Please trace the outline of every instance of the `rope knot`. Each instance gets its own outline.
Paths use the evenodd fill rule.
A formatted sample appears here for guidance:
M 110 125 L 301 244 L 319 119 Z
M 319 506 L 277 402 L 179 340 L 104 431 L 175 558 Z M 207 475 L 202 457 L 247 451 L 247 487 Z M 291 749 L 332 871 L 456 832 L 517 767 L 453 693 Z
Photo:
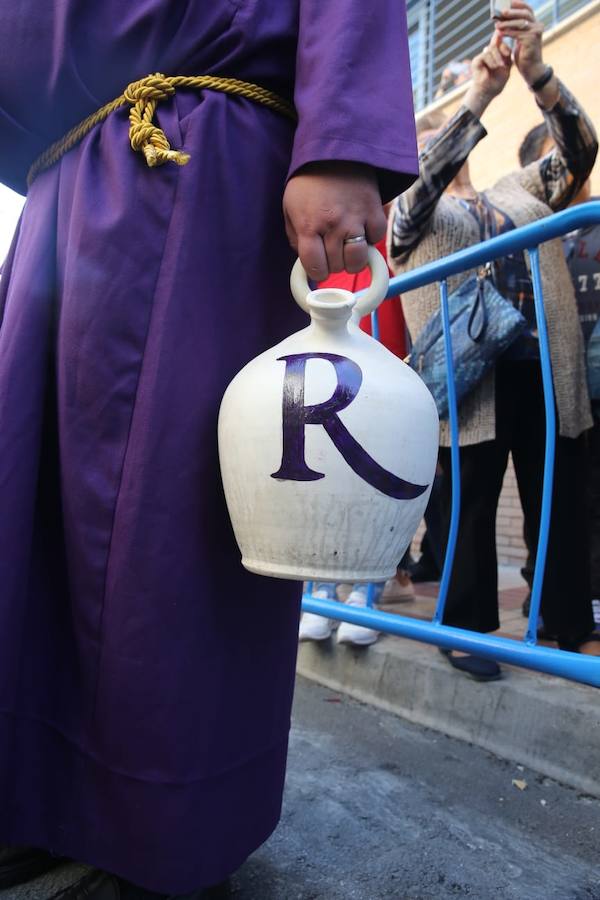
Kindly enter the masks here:
M 124 93 L 125 98 L 132 104 L 141 101 L 146 102 L 150 101 L 159 102 L 175 94 L 175 89 L 170 82 L 170 80 L 160 73 L 155 73 L 132 83 L 128 85 Z
M 189 155 L 181 151 L 172 150 L 164 131 L 153 123 L 153 117 L 158 103 L 174 95 L 175 89 L 170 79 L 159 73 L 155 73 L 128 85 L 123 96 L 131 105 L 129 117 L 130 122 L 129 137 L 133 151 L 142 151 L 149 167 L 161 165 L 171 160 L 180 165 L 185 165 L 189 160 Z
M 184 76 L 165 76 L 159 73 L 155 73 L 130 84 L 124 93 L 106 104 L 69 130 L 66 135 L 46 149 L 32 164 L 28 174 L 27 182 L 30 186 L 38 174 L 53 165 L 82 140 L 92 129 L 106 120 L 110 114 L 128 104 L 130 125 L 129 136 L 133 151 L 142 151 L 150 168 L 170 161 L 184 166 L 190 157 L 182 151 L 172 150 L 164 133 L 152 120 L 158 103 L 173 96 L 177 88 L 192 90 L 210 90 L 244 98 L 260 104 L 296 121 L 295 110 L 289 102 L 261 86 L 231 78 L 214 75 Z

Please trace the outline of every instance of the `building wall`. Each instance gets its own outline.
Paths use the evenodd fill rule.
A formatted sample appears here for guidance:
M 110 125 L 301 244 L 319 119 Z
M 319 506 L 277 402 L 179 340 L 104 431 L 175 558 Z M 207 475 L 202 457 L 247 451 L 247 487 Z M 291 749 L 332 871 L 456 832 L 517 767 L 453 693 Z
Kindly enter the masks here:
M 518 166 L 518 147 L 526 132 L 543 119 L 531 93 L 515 70 L 502 94 L 490 104 L 482 120 L 489 134 L 470 155 L 471 175 L 474 185 L 480 189 L 490 186 L 495 180 Z M 562 23 L 545 36 L 544 57 L 580 102 L 600 130 L 600 0 L 596 0 Z M 527 555 L 522 536 L 523 519 L 512 463 L 506 473 L 497 516 L 497 539 L 498 563 L 521 566 Z M 462 86 L 426 109 L 439 108 L 451 115 L 459 107 L 468 86 Z M 596 164 L 592 177 L 593 194 L 600 195 L 600 164 Z M 418 554 L 420 529 L 412 548 Z
M 527 551 L 523 539 L 523 516 L 512 461 L 510 460 L 504 480 L 496 521 L 498 564 L 505 565 L 522 566 L 527 556 Z

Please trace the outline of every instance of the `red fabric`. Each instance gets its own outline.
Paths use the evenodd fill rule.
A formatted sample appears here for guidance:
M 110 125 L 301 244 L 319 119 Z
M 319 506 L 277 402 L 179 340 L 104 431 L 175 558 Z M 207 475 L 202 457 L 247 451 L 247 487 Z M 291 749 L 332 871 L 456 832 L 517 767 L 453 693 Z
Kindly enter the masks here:
M 380 338 L 385 347 L 400 358 L 404 358 L 407 354 L 404 317 L 400 297 L 395 297 L 383 302 L 378 309 L 378 315 Z M 318 285 L 322 287 L 336 287 L 355 292 L 367 287 L 370 282 L 370 270 L 366 268 L 358 274 L 351 274 L 344 272 L 334 274 Z M 360 326 L 366 333 L 371 334 L 371 320 L 369 315 L 361 320 Z M 385 238 L 376 245 L 380 253 L 386 258 Z

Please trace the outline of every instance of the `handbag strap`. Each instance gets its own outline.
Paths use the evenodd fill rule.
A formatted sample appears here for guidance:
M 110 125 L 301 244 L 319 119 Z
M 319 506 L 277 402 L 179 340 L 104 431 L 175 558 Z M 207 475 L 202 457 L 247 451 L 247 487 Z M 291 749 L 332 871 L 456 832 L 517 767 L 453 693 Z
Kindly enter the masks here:
M 485 336 L 488 320 L 488 314 L 486 305 L 484 283 L 487 278 L 494 283 L 493 268 L 493 263 L 489 262 L 480 269 L 477 276 L 477 290 L 475 300 L 468 319 L 467 330 L 469 337 L 475 342 L 481 342 Z M 465 202 L 465 207 L 478 223 L 480 231 L 480 239 L 484 240 L 497 236 L 498 228 L 494 209 L 484 193 L 478 193 L 478 200 L 480 207 L 480 215 L 476 214 L 471 203 Z
M 477 279 L 477 287 L 475 299 L 469 315 L 467 326 L 467 332 L 472 341 L 477 343 L 483 339 L 487 326 L 488 317 L 484 291 L 485 275 L 478 274 Z
M 489 236 L 490 238 L 498 236 L 498 229 L 496 217 L 493 205 L 490 202 L 484 194 L 480 194 L 482 204 L 485 208 L 487 215 L 487 222 L 489 226 Z

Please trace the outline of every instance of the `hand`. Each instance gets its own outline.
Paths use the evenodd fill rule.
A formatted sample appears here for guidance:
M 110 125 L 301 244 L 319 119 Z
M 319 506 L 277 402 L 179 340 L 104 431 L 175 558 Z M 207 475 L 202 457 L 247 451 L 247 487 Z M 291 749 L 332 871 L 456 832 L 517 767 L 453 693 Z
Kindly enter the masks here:
M 512 65 L 511 50 L 502 40 L 501 35 L 495 31 L 488 46 L 472 60 L 471 68 L 472 76 L 472 88 L 488 103 L 501 93 L 509 79 Z
M 502 38 L 506 37 L 515 38 L 513 53 L 514 61 L 521 75 L 530 86 L 544 74 L 545 68 L 542 57 L 542 35 L 544 28 L 543 24 L 536 20 L 533 10 L 524 0 L 513 0 L 510 8 L 502 12 L 495 25 L 496 31 Z
M 345 270 L 353 274 L 360 271 L 367 265 L 367 246 L 381 240 L 386 231 L 386 222 L 375 173 L 369 166 L 352 162 L 332 161 L 313 163 L 306 166 L 290 179 L 284 192 L 283 203 L 286 232 L 291 245 L 298 254 L 309 278 L 315 281 L 323 281 L 330 273 Z M 365 241 L 344 245 L 344 239 L 364 235 Z

